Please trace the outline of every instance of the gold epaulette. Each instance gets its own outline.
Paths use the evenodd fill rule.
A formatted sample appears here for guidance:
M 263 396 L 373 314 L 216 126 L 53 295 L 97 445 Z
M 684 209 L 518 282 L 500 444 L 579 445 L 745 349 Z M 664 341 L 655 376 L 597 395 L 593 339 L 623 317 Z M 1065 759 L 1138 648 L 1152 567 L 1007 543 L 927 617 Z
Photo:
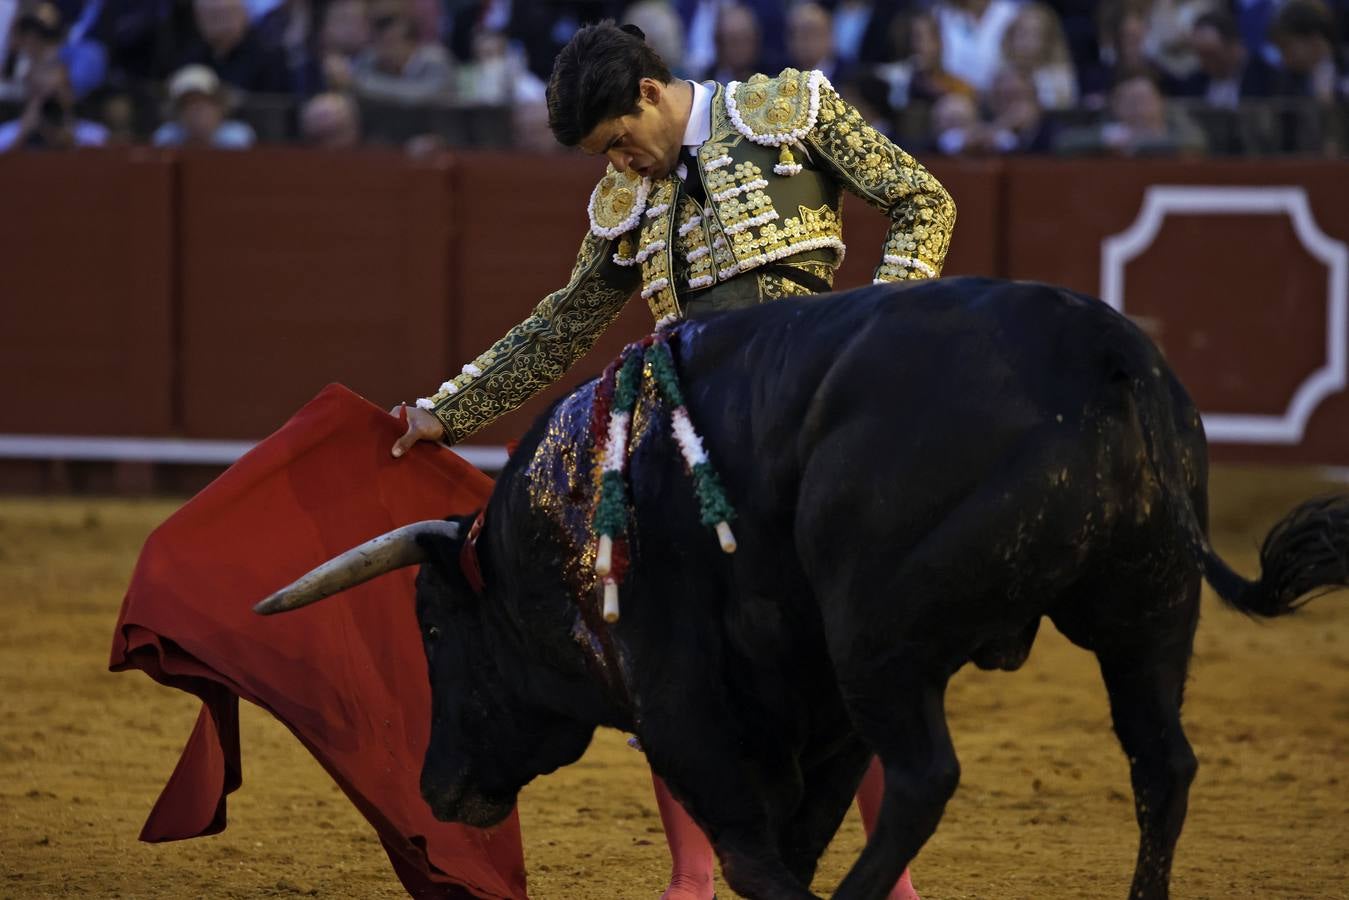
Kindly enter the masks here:
M 599 237 L 612 239 L 628 232 L 637 226 L 646 207 L 651 182 L 631 172 L 619 173 L 611 164 L 591 194 L 589 206 L 589 214 L 592 233 Z
M 745 82 L 730 82 L 725 92 L 725 103 L 729 118 L 735 130 L 752 142 L 767 146 L 780 146 L 801 141 L 815 126 L 819 114 L 821 86 L 828 86 L 828 81 L 820 70 L 803 71 L 787 68 L 775 79 L 759 73 Z

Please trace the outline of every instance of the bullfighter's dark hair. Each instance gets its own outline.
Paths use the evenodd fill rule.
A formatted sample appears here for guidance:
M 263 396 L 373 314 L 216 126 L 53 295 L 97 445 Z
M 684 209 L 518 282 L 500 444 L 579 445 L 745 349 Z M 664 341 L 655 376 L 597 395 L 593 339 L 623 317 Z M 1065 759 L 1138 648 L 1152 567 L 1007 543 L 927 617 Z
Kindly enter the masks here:
M 648 77 L 667 84 L 673 79 L 668 66 L 646 42 L 641 30 L 632 25 L 618 26 L 610 19 L 580 29 L 560 52 L 556 58 L 547 91 L 549 126 L 557 140 L 565 146 L 576 146 L 603 121 L 636 112 L 638 108 L 640 81 Z

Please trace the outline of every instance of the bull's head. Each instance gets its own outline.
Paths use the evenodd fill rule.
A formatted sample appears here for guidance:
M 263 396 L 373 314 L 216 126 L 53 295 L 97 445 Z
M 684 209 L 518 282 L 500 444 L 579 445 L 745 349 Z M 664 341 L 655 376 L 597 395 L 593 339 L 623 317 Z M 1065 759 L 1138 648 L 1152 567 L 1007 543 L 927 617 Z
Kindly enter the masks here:
M 510 813 L 520 789 L 529 781 L 581 756 L 594 729 L 547 708 L 532 689 L 550 678 L 537 656 L 522 646 L 520 632 L 471 588 L 458 563 L 468 527 L 464 520 L 419 522 L 387 533 L 329 561 L 255 606 L 257 613 L 270 614 L 297 609 L 398 568 L 420 563 L 416 594 L 416 613 L 430 676 L 432 700 L 430 739 L 421 776 L 421 793 L 437 818 L 485 828 L 498 823 Z

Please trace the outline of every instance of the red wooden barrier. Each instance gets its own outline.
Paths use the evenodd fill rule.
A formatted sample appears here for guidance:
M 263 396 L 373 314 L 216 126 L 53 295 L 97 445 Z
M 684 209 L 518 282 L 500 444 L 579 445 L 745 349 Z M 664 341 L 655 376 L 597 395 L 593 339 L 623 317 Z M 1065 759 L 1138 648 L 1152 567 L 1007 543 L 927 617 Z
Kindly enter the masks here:
M 440 381 L 449 351 L 448 254 L 451 226 L 448 162 L 415 165 L 394 154 L 317 154 L 284 149 L 182 155 L 179 235 L 181 252 L 183 432 L 192 437 L 259 438 L 277 427 L 327 383 L 338 380 L 380 404 L 390 405 Z
M 105 435 L 165 435 L 173 430 L 173 166 L 152 151 L 39 155 L 17 154 L 4 157 L 0 177 L 0 433 L 31 433 Z
M 1008 276 L 1054 282 L 1102 296 L 1147 321 L 1202 411 L 1218 459 L 1349 463 L 1349 394 L 1344 390 L 1349 341 L 1349 165 L 1319 162 L 1203 163 L 1059 162 L 1023 161 L 1007 167 L 1006 234 Z

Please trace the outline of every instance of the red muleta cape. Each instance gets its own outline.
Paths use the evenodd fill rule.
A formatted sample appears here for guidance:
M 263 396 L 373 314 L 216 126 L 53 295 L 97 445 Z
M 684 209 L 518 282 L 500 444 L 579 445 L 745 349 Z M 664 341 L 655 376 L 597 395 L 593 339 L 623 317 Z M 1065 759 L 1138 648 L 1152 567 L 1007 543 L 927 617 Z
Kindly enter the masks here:
M 418 781 L 429 733 L 429 683 L 413 604 L 415 568 L 396 571 L 308 609 L 269 618 L 253 614 L 251 605 L 324 561 L 372 537 L 410 522 L 472 512 L 486 502 L 493 482 L 450 451 L 421 443 L 399 461 L 389 451 L 402 429 L 397 420 L 340 385 L 331 385 L 155 530 L 142 550 L 115 629 L 110 667 L 114 672 L 138 667 L 158 682 L 200 696 L 204 705 L 182 757 L 142 829 L 142 841 L 166 841 L 218 833 L 226 826 L 226 796 L 242 785 L 237 700 L 241 697 L 271 712 L 299 738 L 376 829 L 402 884 L 416 897 L 526 898 L 527 894 L 518 818 L 486 831 L 436 821 L 419 795 Z

